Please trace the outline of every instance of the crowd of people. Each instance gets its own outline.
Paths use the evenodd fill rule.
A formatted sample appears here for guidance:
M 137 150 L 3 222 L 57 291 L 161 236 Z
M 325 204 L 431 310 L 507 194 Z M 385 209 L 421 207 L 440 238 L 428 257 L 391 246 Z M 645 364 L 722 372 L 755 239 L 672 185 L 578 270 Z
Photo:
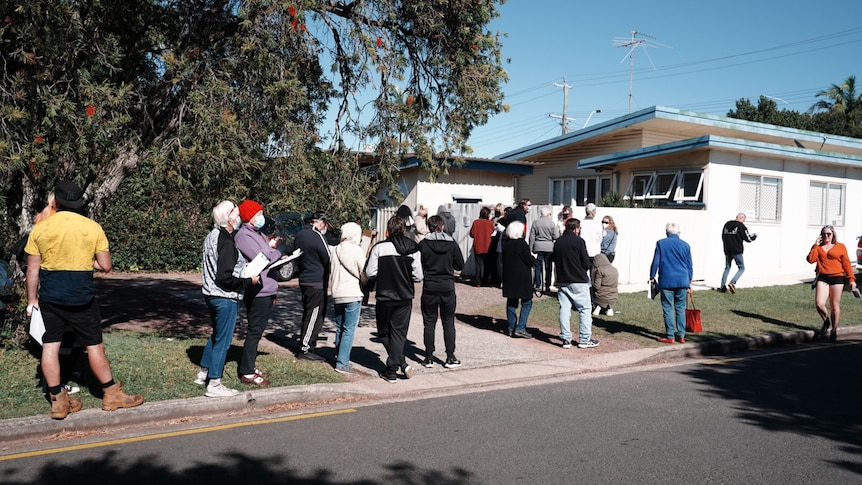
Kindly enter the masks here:
M 415 213 L 404 205 L 387 221 L 385 238 L 364 251 L 361 228 L 355 221 L 340 226 L 341 243 L 331 247 L 326 240 L 327 216 L 321 211 L 310 214 L 296 238 L 302 317 L 296 355 L 301 360 L 325 361 L 315 350 L 331 298 L 335 324 L 335 372 L 354 376 L 350 355 L 364 300 L 372 286 L 376 297 L 376 332 L 387 354 L 380 378 L 392 383 L 415 374 L 404 355 L 416 283 L 420 283 L 425 367 L 457 368 L 462 364 L 456 355 L 456 275 L 465 269 L 465 258 L 453 237 L 457 223 L 447 205 L 441 205 L 434 216 L 421 204 Z M 538 207 L 538 216 L 528 225 L 532 202 L 523 198 L 515 207 L 483 206 L 468 232 L 472 239 L 473 285 L 499 287 L 506 302 L 507 336 L 532 339 L 527 327 L 534 298 L 557 293 L 561 347 L 594 348 L 601 343 L 592 337 L 592 316 L 602 314 L 614 317 L 620 276 L 613 265 L 619 229 L 610 214 L 598 219 L 596 204 L 585 204 L 583 220 L 575 217 L 572 206 L 564 206 L 555 221 L 551 206 Z M 85 203 L 81 189 L 68 179 L 58 182 L 26 243 L 28 315 L 39 312 L 45 323 L 41 364 L 53 419 L 61 419 L 81 409 L 81 400 L 70 396 L 60 377 L 59 349 L 65 333 L 70 329 L 79 345 L 86 348 L 90 366 L 103 391 L 103 410 L 139 406 L 143 396 L 126 394 L 111 373 L 102 340 L 99 309 L 94 296 L 93 271 L 112 271 L 108 242 L 100 225 L 81 214 Z M 225 199 L 212 208 L 213 228 L 203 242 L 201 266 L 202 289 L 213 329 L 203 350 L 194 383 L 205 386 L 206 397 L 230 397 L 239 393 L 222 382 L 227 352 L 234 337 L 240 301 L 246 309 L 247 330 L 237 371 L 240 383 L 267 387 L 270 377 L 256 366 L 257 348 L 277 300 L 278 282 L 267 269 L 288 256 L 271 245 L 262 203 L 248 199 L 238 205 Z M 666 332 L 660 343 L 685 343 L 685 308 L 693 277 L 692 251 L 675 222 L 666 224 L 666 237 L 656 242 L 649 280 L 659 288 Z M 845 246 L 837 241 L 833 226 L 824 226 L 806 258 L 816 265 L 815 306 L 823 322 L 819 336 L 835 341 L 839 322 L 841 294 L 846 280 L 856 292 L 856 280 Z M 746 227 L 744 213 L 724 225 L 721 233 L 726 257 L 720 290 L 733 292 L 744 270 L 743 243 L 757 239 Z M 437 321 L 442 328 L 446 359 L 435 357 Z M 570 321 L 574 312 L 578 319 L 578 336 L 572 333 Z M 739 267 L 735 275 L 727 282 L 732 262 Z

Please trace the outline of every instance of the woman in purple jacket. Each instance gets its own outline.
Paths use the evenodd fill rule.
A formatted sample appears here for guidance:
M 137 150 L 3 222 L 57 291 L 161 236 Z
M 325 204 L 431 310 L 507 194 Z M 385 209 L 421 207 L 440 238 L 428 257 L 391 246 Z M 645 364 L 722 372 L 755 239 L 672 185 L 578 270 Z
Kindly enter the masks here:
M 266 373 L 256 368 L 257 346 L 267 325 L 273 305 L 275 304 L 278 285 L 277 281 L 268 275 L 268 271 L 264 270 L 260 276 L 261 284 L 247 287 L 243 297 L 248 319 L 247 332 L 238 369 L 239 378 L 242 383 L 261 386 L 266 386 L 270 384 Z M 235 245 L 247 262 L 252 261 L 258 254 L 262 254 L 272 263 L 283 256 L 279 250 L 270 247 L 267 237 L 260 232 L 265 223 L 263 208 L 257 201 L 245 200 L 238 206 L 242 225 L 235 237 Z

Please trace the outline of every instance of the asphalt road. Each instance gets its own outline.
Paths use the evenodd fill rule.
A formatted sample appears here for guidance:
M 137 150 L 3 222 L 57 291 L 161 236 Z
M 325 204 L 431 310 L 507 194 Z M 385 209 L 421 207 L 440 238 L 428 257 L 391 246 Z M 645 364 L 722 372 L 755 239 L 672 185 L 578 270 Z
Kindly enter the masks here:
M 69 446 L 33 456 L 0 457 L 0 482 L 5 484 L 102 483 L 146 484 L 199 483 L 391 484 L 610 483 L 859 483 L 862 479 L 862 416 L 860 412 L 862 341 L 849 341 L 836 344 L 813 344 L 736 355 L 729 359 L 647 367 L 599 377 L 584 376 L 551 384 L 341 410 L 327 414 L 296 416 L 256 423 L 234 422 L 215 429 L 187 431 L 183 434 L 135 438 L 80 448 Z

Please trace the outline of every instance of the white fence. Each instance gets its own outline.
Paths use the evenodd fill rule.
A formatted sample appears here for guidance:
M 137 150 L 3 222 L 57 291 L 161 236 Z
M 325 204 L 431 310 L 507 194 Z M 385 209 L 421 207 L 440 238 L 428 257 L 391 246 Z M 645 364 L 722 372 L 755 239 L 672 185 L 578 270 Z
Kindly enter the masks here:
M 642 284 L 647 282 L 656 241 L 665 237 L 665 227 L 668 222 L 676 222 L 681 228 L 680 237 L 691 245 L 694 265 L 694 278 L 710 286 L 718 286 L 724 267 L 724 253 L 720 235 L 723 224 L 736 214 L 716 214 L 706 210 L 696 210 L 599 207 L 596 218 L 611 215 L 620 229 L 614 266 L 619 270 L 619 284 Z M 746 279 L 806 274 L 813 273 L 813 266 L 806 262 L 805 258 L 819 228 L 786 224 L 760 224 L 746 221 L 749 230 L 758 234 L 757 241 L 745 245 Z M 466 266 L 462 274 L 469 276 L 473 274 L 472 240 L 469 235 L 469 229 L 484 204 L 452 204 L 448 205 L 457 222 L 454 237 L 465 256 Z M 839 240 L 847 245 L 851 259 L 855 259 L 856 234 L 852 228 L 838 229 Z M 385 234 L 386 221 L 396 212 L 397 207 L 378 208 L 377 227 L 378 234 Z M 528 216 L 528 226 L 538 217 L 540 206 L 533 205 Z M 584 207 L 574 207 L 573 212 L 575 217 L 582 220 L 584 216 Z M 562 206 L 552 206 L 552 214 L 559 215 Z M 730 276 L 737 270 L 734 265 Z

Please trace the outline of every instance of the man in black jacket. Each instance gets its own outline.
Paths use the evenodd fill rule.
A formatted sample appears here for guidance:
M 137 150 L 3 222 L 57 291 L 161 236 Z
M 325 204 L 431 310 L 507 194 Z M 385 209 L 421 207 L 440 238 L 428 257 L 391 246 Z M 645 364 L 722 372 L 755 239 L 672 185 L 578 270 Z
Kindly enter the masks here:
M 455 328 L 454 321 L 456 305 L 456 296 L 454 284 L 454 271 L 463 270 L 464 262 L 460 248 L 451 236 L 444 232 L 444 220 L 436 215 L 427 219 L 429 234 L 419 245 L 424 276 L 421 300 L 421 309 L 424 327 L 424 341 L 426 356 L 423 365 L 428 368 L 434 367 L 435 333 L 438 314 L 442 325 L 446 353 L 447 357 L 443 367 L 450 368 L 460 367 L 461 363 L 455 356 Z
M 570 328 L 571 309 L 574 307 L 578 313 L 579 325 L 579 339 L 577 343 L 577 348 L 591 348 L 599 345 L 599 341 L 591 338 L 592 314 L 592 306 L 590 290 L 591 286 L 588 274 L 590 264 L 585 242 L 579 235 L 580 229 L 580 221 L 575 218 L 569 218 L 565 224 L 565 231 L 555 242 L 553 252 L 556 270 L 556 283 L 558 287 L 558 299 L 560 306 L 559 320 L 560 324 L 560 337 L 563 342 L 563 348 L 572 348 L 572 334 Z
M 413 370 L 405 361 L 404 348 L 409 327 L 414 291 L 414 282 L 422 281 L 423 275 L 420 252 L 414 240 L 405 236 L 406 230 L 404 220 L 396 215 L 387 222 L 387 239 L 373 246 L 369 254 L 364 273 L 366 278 L 376 280 L 376 310 L 377 336 L 382 342 L 387 352 L 386 370 L 379 375 L 389 383 L 397 383 L 397 370 L 401 370 L 405 378 L 412 378 Z
M 755 240 L 758 235 L 749 233 L 747 228 L 744 224 L 747 216 L 743 213 L 739 213 L 734 220 L 728 221 L 724 226 L 722 232 L 722 239 L 725 255 L 726 264 L 721 281 L 720 291 L 724 292 L 728 290 L 735 295 L 736 289 L 735 285 L 745 270 L 743 255 L 743 242 L 751 242 Z M 738 268 L 738 270 L 729 283 L 725 284 L 731 268 L 731 262 L 735 262 Z
M 323 361 L 322 357 L 313 352 L 322 327 L 327 306 L 327 291 L 330 269 L 330 249 L 325 239 L 324 234 L 326 226 L 325 213 L 319 211 L 312 214 L 309 225 L 303 228 L 295 238 L 295 247 L 302 250 L 302 254 L 299 259 L 299 283 L 301 291 L 303 308 L 302 324 L 300 338 L 300 347 L 297 357 L 304 360 Z

